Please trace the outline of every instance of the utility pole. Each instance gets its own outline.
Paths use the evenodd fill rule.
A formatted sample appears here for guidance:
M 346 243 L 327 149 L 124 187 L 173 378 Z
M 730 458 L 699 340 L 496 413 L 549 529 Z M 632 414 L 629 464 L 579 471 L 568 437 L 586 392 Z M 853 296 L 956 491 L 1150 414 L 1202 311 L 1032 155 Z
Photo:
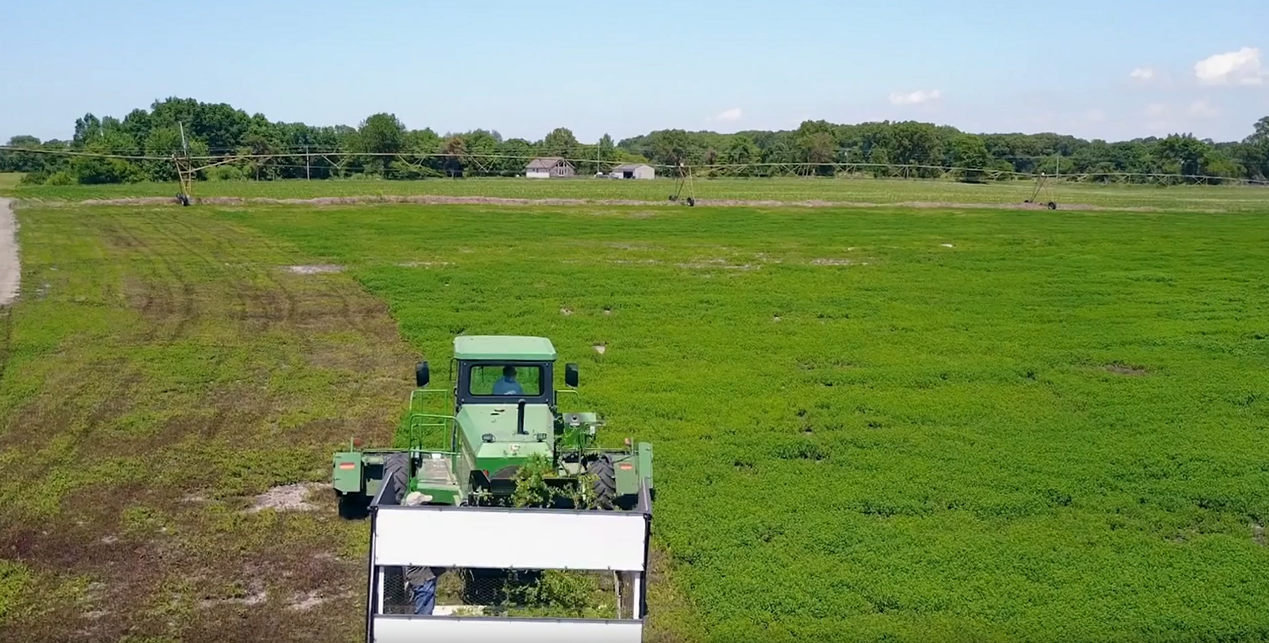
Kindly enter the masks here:
M 306 143 L 305 147 L 306 171 L 306 180 L 311 180 L 310 165 L 310 160 L 309 147 Z
M 181 191 L 176 198 L 183 206 L 189 206 L 191 202 L 193 174 L 192 164 L 189 153 L 188 142 L 183 127 L 183 123 L 177 121 L 181 136 L 182 152 L 180 156 L 174 155 L 175 162 Z

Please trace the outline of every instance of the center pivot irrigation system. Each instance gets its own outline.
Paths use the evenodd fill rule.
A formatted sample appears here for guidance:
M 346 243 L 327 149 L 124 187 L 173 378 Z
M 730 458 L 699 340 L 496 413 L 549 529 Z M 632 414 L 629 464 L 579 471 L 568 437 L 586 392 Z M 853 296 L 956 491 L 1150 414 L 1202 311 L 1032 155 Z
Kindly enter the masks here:
M 564 365 L 565 390 L 553 389 L 556 350 L 547 338 L 515 336 L 460 336 L 454 339 L 450 381 L 444 389 L 427 388 L 431 378 L 428 361 L 418 364 L 408 419 L 408 445 L 400 448 L 362 448 L 356 442 L 333 456 L 332 483 L 344 515 L 368 512 L 371 525 L 366 621 L 367 642 L 378 643 L 413 641 L 642 641 L 653 499 L 652 444 L 626 441 L 624 450 L 599 448 L 595 430 L 603 424 L 594 413 L 560 413 L 557 404 L 563 394 L 577 395 L 578 366 Z M 614 597 L 604 602 L 612 608 L 607 618 L 548 618 L 501 613 L 469 615 L 413 613 L 411 602 L 395 598 L 403 595 L 404 569 L 412 566 L 489 572 L 543 572 L 553 570 L 607 575 Z M 539 467 L 546 490 L 530 508 L 515 501 L 523 467 Z M 424 412 L 425 403 L 440 397 L 454 413 Z M 424 448 L 427 436 L 448 436 L 447 449 Z
M 1041 173 L 1036 179 L 1036 184 L 1031 197 L 1024 201 L 1026 204 L 1040 203 L 1044 204 L 1049 210 L 1057 210 L 1057 204 L 1054 199 L 1052 190 L 1048 184 L 1048 177 L 1046 173 Z M 1042 192 L 1046 200 L 1037 200 L 1037 198 Z

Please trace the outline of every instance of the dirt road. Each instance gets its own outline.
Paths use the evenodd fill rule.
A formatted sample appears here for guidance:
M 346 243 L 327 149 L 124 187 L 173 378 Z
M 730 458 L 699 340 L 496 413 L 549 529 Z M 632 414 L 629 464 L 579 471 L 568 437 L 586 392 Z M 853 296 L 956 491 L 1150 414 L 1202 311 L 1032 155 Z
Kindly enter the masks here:
M 20 273 L 18 249 L 16 234 L 17 228 L 16 220 L 11 209 L 9 199 L 0 198 L 0 306 L 10 304 L 17 295 L 20 283 Z

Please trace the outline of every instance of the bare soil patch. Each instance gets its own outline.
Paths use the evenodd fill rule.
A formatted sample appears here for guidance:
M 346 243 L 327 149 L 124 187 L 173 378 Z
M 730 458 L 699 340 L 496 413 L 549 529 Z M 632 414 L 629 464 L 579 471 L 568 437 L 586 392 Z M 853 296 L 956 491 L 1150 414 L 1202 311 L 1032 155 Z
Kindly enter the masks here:
M 342 266 L 330 264 L 320 264 L 316 265 L 298 265 L 288 266 L 287 270 L 292 273 L 305 275 L 322 274 L 330 274 L 342 272 L 344 269 Z
M 1104 366 L 1105 370 L 1118 375 L 1131 376 L 1138 377 L 1148 375 L 1148 370 L 1144 367 L 1119 363 L 1115 363 Z
M 253 505 L 248 511 L 253 513 L 266 510 L 289 511 L 311 511 L 317 509 L 317 506 L 307 501 L 310 494 L 319 492 L 324 485 L 317 483 L 297 483 L 274 487 L 256 497 Z

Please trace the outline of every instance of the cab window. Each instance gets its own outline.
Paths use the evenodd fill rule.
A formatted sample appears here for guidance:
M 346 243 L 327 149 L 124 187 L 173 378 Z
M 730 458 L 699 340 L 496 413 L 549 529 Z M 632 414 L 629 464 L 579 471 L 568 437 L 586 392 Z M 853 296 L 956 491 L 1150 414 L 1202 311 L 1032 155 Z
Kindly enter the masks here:
M 541 366 L 533 366 L 502 364 L 486 364 L 471 366 L 469 381 L 469 394 L 475 396 L 518 396 L 533 397 L 541 394 Z

